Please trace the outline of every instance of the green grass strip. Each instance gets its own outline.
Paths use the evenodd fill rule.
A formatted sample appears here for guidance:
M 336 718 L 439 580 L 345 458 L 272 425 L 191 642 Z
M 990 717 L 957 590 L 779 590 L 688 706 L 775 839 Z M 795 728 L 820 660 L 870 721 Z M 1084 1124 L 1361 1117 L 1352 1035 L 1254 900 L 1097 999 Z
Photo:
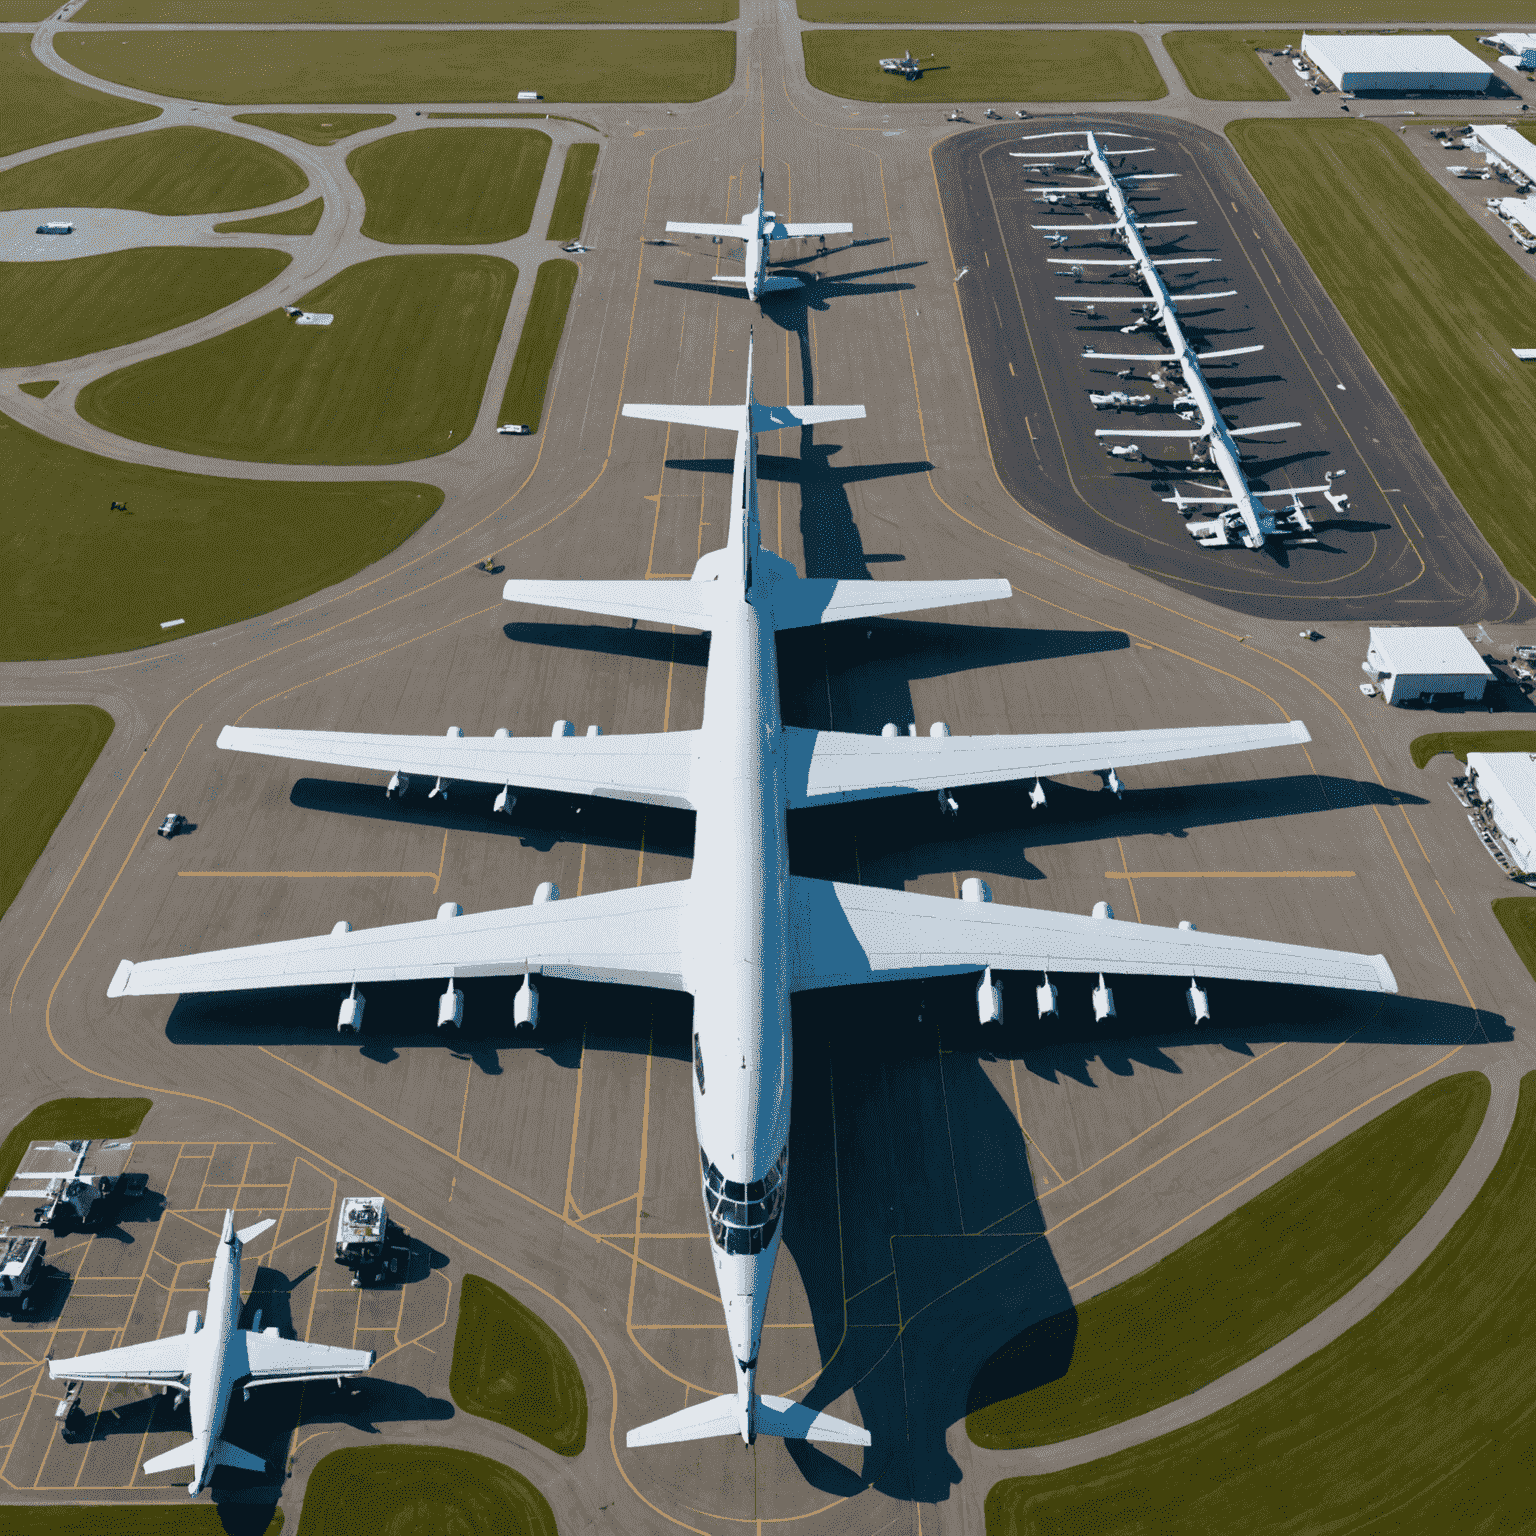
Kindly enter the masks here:
M 1164 33 L 1163 42 L 1191 93 L 1203 99 L 1221 101 L 1286 101 L 1287 92 L 1276 76 L 1278 69 L 1293 70 L 1288 59 L 1272 65 L 1259 57 L 1257 48 L 1272 49 L 1299 45 L 1301 32 L 1276 32 L 1245 35 L 1228 31 L 1185 31 Z
M 1529 343 L 1530 280 L 1499 239 L 1473 219 L 1428 175 L 1394 133 L 1379 125 L 1345 120 L 1247 120 L 1231 124 L 1226 132 L 1466 510 L 1516 581 L 1536 588 L 1536 545 L 1533 541 L 1525 444 L 1536 413 L 1536 369 L 1514 359 L 1510 348 Z
M 426 128 L 387 136 L 351 151 L 346 164 L 367 200 L 361 234 L 379 242 L 403 244 L 493 244 L 519 237 L 528 231 L 552 144 L 548 135 L 532 128 L 470 127 Z
M 592 142 L 570 145 L 567 151 L 546 238 L 566 242 L 579 240 L 593 181 L 600 146 Z
M 196 475 L 115 461 L 55 442 L 0 414 L 0 661 L 82 657 L 158 644 L 270 611 L 342 581 L 391 551 L 418 529 L 442 502 L 442 491 L 421 483 L 262 481 Z M 161 622 L 184 617 L 185 625 L 162 631 Z M 82 561 L 103 576 L 82 580 Z
M 817 31 L 801 33 L 807 75 L 811 86 L 839 97 L 877 103 L 1030 102 L 1155 100 L 1167 95 L 1167 88 L 1140 35 L 1127 31 L 1038 31 L 1026 32 L 909 30 L 901 31 Z M 937 56 L 916 82 L 880 72 L 879 58 L 900 55 L 907 46 L 920 57 Z
M 257 1536 L 260 1509 L 253 1506 L 234 1506 L 251 1519 L 233 1519 L 230 1504 L 135 1505 L 78 1503 L 57 1505 L 19 1504 L 0 1506 L 0 1536 L 226 1536 L 231 1530 Z M 280 1536 L 284 1522 L 283 1511 L 274 1508 L 261 1536 Z
M 335 315 L 330 326 L 299 326 L 281 309 L 185 348 L 139 362 L 93 381 L 77 396 L 77 408 L 89 421 L 130 438 L 193 453 L 238 460 L 307 464 L 391 464 L 445 452 L 463 442 L 473 427 L 518 275 L 515 266 L 495 256 L 468 254 L 389 255 L 346 268 L 297 301 L 302 310 Z
M 1150 24 L 1256 23 L 1274 25 L 1308 15 L 1318 23 L 1312 30 L 1342 31 L 1339 9 L 1319 0 L 1299 7 L 1270 0 L 1096 0 L 1090 16 L 1065 0 L 961 0 L 944 8 L 944 20 L 954 23 L 985 24 L 1033 24 L 1075 22 Z M 1436 25 L 1460 20 L 1477 24 L 1487 20 L 1487 6 L 1475 0 L 1350 0 L 1346 15 L 1350 27 L 1378 23 L 1415 23 Z M 924 25 L 935 20 L 932 0 L 798 0 L 799 17 L 806 22 L 884 25 Z M 1497 14 L 1531 21 L 1536 17 L 1529 0 L 1520 0 Z
M 233 120 L 284 134 L 318 147 L 327 147 L 357 133 L 387 126 L 395 121 L 394 115 L 387 113 L 376 114 L 331 112 L 311 113 L 243 113 L 234 115 Z
M 1314 1318 L 1371 1272 L 1428 1210 L 1460 1164 L 1481 1125 L 1491 1091 L 1486 1076 L 1468 1071 L 1432 1084 L 1363 1125 L 1144 1272 L 1024 1332 L 986 1363 L 973 1384 L 966 1427 L 974 1443 L 993 1450 L 1045 1445 L 1097 1431 L 1179 1399 L 1262 1353 Z
M 196 320 L 244 297 L 275 279 L 292 260 L 285 252 L 257 249 L 214 250 L 194 247 L 148 247 L 58 261 L 0 263 L 0 309 L 9 317 L 0 331 L 0 367 L 29 366 L 71 358 L 141 340 Z
M 1536 1267 L 1531 1260 L 1531 1233 L 1536 1224 L 1536 1073 L 1524 1074 L 1512 1129 L 1491 1175 L 1432 1255 L 1375 1309 L 1321 1350 L 1232 1406 L 1147 1443 L 1070 1471 L 997 1483 L 986 1498 L 988 1536 L 1118 1536 L 1122 1533 L 1336 1533 L 1392 1532 L 1396 1536 L 1499 1536 L 1531 1531 L 1536 1507 L 1536 1371 Z
M 1536 731 L 1483 731 L 1479 732 L 1446 732 L 1427 734 L 1414 739 L 1409 747 L 1415 767 L 1422 769 L 1437 755 L 1450 752 L 1464 765 L 1468 752 L 1519 752 L 1536 753 Z
M 66 60 L 94 76 L 162 95 L 223 104 L 360 103 L 418 100 L 442 104 L 514 102 L 519 90 L 538 90 L 548 102 L 696 102 L 726 90 L 736 74 L 734 32 L 658 30 L 577 31 L 220 31 L 181 33 L 170 48 L 160 34 L 141 32 L 60 32 L 54 45 Z
M 100 92 L 60 76 L 34 57 L 29 33 L 0 34 L 0 156 L 9 156 L 23 150 L 75 136 L 147 121 L 159 116 L 162 109 Z M 57 9 L 52 0 L 26 0 L 22 6 L 8 5 L 0 0 L 0 21 L 39 20 Z
M 439 0 L 251 0 L 91 0 L 88 20 L 100 23 L 326 23 L 336 25 L 492 23 L 555 24 L 570 26 L 645 24 L 716 24 L 738 20 L 738 0 Z M 40 0 L 0 0 L 0 4 L 35 5 Z
M 1493 900 L 1490 907 L 1512 945 L 1534 980 L 1536 980 L 1536 897 L 1512 897 Z
M 245 233 L 307 236 L 314 233 L 323 215 L 323 198 L 317 198 L 309 203 L 277 213 L 214 225 L 214 233 Z
M 139 210 L 162 216 L 234 211 L 284 201 L 306 190 L 308 179 L 298 166 L 273 149 L 233 135 L 196 127 L 176 126 L 70 148 L 0 173 L 0 210 L 99 207 Z
M 117 1098 L 63 1098 L 42 1103 L 14 1126 L 0 1146 L 0 1190 L 9 1185 L 31 1142 L 76 1138 L 108 1139 L 134 1136 L 153 1103 L 146 1097 Z M 28 712 L 25 707 L 0 710 L 0 730 L 10 731 L 4 717 Z M 102 714 L 82 707 L 77 714 Z
M 0 824 L 6 831 L 0 842 L 0 917 L 10 906 L 111 735 L 114 721 L 103 710 L 87 706 L 16 706 L 0 708 Z M 4 1165 L 4 1152 L 0 1150 L 0 1167 L 8 1168 L 0 1185 L 2 1191 L 16 1165 Z
M 558 350 L 579 269 L 574 261 L 558 258 L 541 263 L 504 394 L 498 424 L 521 423 L 537 430 L 541 421 L 548 382 Z
M 59 381 L 55 380 L 33 381 L 23 383 L 18 386 L 21 391 L 40 399 L 44 398 L 56 388 Z
M 554 1330 L 526 1306 L 492 1283 L 475 1275 L 464 1276 L 450 1375 L 450 1394 L 461 1410 L 506 1426 L 564 1456 L 577 1456 L 585 1446 L 588 1412 L 585 1386 L 575 1359 Z

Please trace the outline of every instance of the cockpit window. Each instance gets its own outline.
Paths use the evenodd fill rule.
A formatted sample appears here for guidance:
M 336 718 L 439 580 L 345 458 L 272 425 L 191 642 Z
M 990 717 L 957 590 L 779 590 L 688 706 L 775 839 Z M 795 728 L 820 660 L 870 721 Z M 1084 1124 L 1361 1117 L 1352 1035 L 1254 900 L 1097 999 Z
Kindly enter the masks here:
M 750 1255 L 765 1251 L 771 1242 L 783 1207 L 787 1174 L 787 1145 L 762 1178 L 746 1184 L 725 1178 L 701 1150 L 705 1202 L 713 1241 L 728 1254 Z

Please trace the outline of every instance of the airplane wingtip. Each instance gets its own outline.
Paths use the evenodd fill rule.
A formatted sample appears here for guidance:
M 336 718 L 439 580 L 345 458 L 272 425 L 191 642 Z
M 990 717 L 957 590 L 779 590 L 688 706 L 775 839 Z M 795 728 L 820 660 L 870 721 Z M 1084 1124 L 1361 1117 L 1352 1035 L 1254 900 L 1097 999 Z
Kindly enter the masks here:
M 124 957 L 120 962 L 109 986 L 107 993 L 108 999 L 116 999 L 125 995 L 134 966 L 134 962 Z
M 1305 744 L 1311 741 L 1310 731 L 1301 720 L 1295 720 L 1291 722 L 1292 728 L 1292 739 L 1295 744 Z

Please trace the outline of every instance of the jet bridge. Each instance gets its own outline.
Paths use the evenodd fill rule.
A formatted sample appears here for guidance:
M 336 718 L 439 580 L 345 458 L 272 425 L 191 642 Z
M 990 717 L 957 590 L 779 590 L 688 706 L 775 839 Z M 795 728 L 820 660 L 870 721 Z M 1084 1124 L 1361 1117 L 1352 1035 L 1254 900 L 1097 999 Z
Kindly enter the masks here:
M 1251 489 L 1241 466 L 1237 438 L 1293 428 L 1301 423 L 1286 422 L 1239 428 L 1229 427 L 1217 408 L 1200 361 L 1260 352 L 1259 345 L 1196 354 L 1185 336 L 1175 308 L 1181 303 L 1232 296 L 1235 290 L 1170 294 L 1162 275 L 1163 267 L 1207 262 L 1215 258 L 1181 257 L 1151 258 L 1142 231 L 1191 226 L 1197 221 L 1140 222 L 1128 201 L 1125 185 L 1171 178 L 1178 173 L 1114 173 L 1098 136 L 1085 130 L 1083 149 L 1031 152 L 1020 157 L 1035 160 L 1052 156 L 1077 158 L 1079 172 L 1096 176 L 1095 184 L 1072 190 L 1083 196 L 1103 198 L 1116 217 L 1113 224 L 1034 225 L 1048 236 L 1091 229 L 1095 234 L 1115 231 L 1127 249 L 1127 257 L 1105 261 L 1069 257 L 1049 258 L 1051 264 L 1071 268 L 1080 280 L 1088 267 L 1119 268 L 1141 280 L 1147 295 L 1058 296 L 1063 303 L 1136 307 L 1147 324 L 1161 325 L 1171 350 L 1168 354 L 1105 353 L 1086 347 L 1083 355 L 1103 360 L 1177 365 L 1184 380 L 1185 393 L 1176 403 L 1190 426 L 1185 430 L 1097 429 L 1097 438 L 1166 438 L 1187 440 L 1193 458 L 1204 452 L 1224 482 L 1225 494 L 1189 497 L 1176 493 L 1167 499 L 1182 513 L 1188 507 L 1207 505 L 1226 509 L 1210 520 L 1189 522 L 1187 531 L 1202 544 L 1219 547 L 1238 543 L 1259 550 L 1270 537 L 1314 541 L 1311 525 L 1299 497 L 1321 492 L 1340 510 L 1346 498 L 1334 492 L 1331 474 L 1327 484 L 1265 491 Z M 1278 514 L 1262 505 L 1266 497 L 1290 498 L 1290 510 Z M 1077 138 L 1077 133 L 1059 133 L 1039 138 Z M 1105 134 L 1104 138 L 1131 138 L 1135 135 Z

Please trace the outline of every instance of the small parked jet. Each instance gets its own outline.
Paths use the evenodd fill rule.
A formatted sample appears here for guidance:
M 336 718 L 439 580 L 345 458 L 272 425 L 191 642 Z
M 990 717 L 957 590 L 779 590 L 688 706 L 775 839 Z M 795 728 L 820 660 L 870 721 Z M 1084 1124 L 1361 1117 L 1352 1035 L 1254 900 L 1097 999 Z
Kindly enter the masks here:
M 902 75 L 910 82 L 919 78 L 923 71 L 922 61 L 907 48 L 902 56 L 894 58 L 884 58 L 879 61 L 880 69 L 884 72 Z
M 754 209 L 745 213 L 736 224 L 720 224 L 667 221 L 667 232 L 711 236 L 721 239 L 740 239 L 744 246 L 745 275 L 739 276 L 716 275 L 711 280 L 717 283 L 745 286 L 749 298 L 756 300 L 768 293 L 796 289 L 802 286 L 796 277 L 769 274 L 769 242 L 820 236 L 851 233 L 853 226 L 847 223 L 781 224 L 773 212 L 764 210 L 763 172 L 760 167 L 758 199 Z
M 438 1021 L 457 1027 L 463 1006 L 455 978 L 546 975 L 684 991 L 694 998 L 691 1086 L 709 1244 L 735 1370 L 735 1389 L 628 1432 L 629 1448 L 722 1436 L 776 1436 L 868 1446 L 869 1432 L 801 1402 L 757 1393 L 758 1347 L 785 1220 L 792 1079 L 791 995 L 797 991 L 943 976 L 976 976 L 979 1022 L 1001 1024 L 1001 971 L 1092 975 L 1095 1017 L 1115 1012 L 1105 973 L 1180 978 L 1203 995 L 1210 978 L 1393 992 L 1397 986 L 1385 958 L 1116 920 L 1105 901 L 1089 916 L 996 905 L 982 879 L 967 878 L 958 899 L 797 876 L 790 870 L 787 811 L 892 796 L 934 796 L 952 814 L 954 787 L 1036 781 L 1028 803 L 1045 804 L 1040 776 L 1097 771 L 1117 796 L 1125 788 L 1114 767 L 1173 762 L 1310 741 L 1302 722 L 954 738 L 941 722 L 921 737 L 888 724 L 879 735 L 786 726 L 781 719 L 776 632 L 1012 597 L 1007 579 L 890 581 L 805 578 L 760 540 L 757 434 L 864 418 L 863 405 L 765 405 L 754 399 L 750 340 L 745 400 L 737 405 L 623 405 L 624 416 L 735 434 L 725 547 L 703 554 L 690 580 L 509 580 L 507 601 L 704 630 L 711 634 L 701 727 L 693 731 L 573 738 L 561 721 L 552 737 L 412 736 L 225 726 L 219 747 L 413 776 L 565 791 L 695 811 L 694 857 L 689 878 L 557 900 L 542 886 L 532 905 L 464 915 L 449 901 L 434 919 L 354 932 L 344 920 L 325 935 L 118 966 L 109 997 L 447 977 Z
M 189 1394 L 193 1440 L 144 1463 L 146 1475 L 190 1466 L 194 1473 L 187 1492 L 194 1497 L 206 1486 L 217 1465 L 264 1473 L 266 1461 L 221 1439 L 231 1391 L 243 1383 L 245 1390 L 274 1383 L 337 1379 L 360 1374 L 372 1367 L 376 1353 L 283 1339 L 275 1327 L 260 1332 L 260 1312 L 250 1332 L 236 1327 L 241 1306 L 240 1270 L 243 1247 L 276 1224 L 271 1218 L 235 1232 L 232 1211 L 227 1210 L 209 1287 L 207 1320 L 191 1310 L 185 1332 L 63 1361 L 49 1360 L 50 1379 L 57 1381 L 129 1383 L 175 1387 Z

